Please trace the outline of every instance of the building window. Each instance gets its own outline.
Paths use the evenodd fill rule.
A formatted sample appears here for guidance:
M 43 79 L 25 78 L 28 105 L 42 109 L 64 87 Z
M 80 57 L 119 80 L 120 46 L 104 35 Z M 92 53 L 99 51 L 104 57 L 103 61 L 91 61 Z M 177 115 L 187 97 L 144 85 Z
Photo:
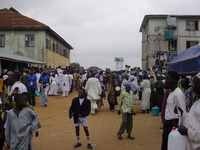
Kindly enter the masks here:
M 67 49 L 65 49 L 64 52 L 64 57 L 69 58 L 70 51 Z
M 51 50 L 51 40 L 47 38 L 46 41 L 46 48 L 50 50 Z
M 35 38 L 33 34 L 28 34 L 26 35 L 25 36 L 25 47 L 34 47 L 35 45 Z
M 198 30 L 198 21 L 192 20 L 187 20 L 186 23 L 186 30 L 193 31 Z
M 59 50 L 59 44 L 57 42 L 56 47 L 56 53 L 60 53 Z
M 4 34 L 0 34 L 0 47 L 5 47 L 5 35 Z
M 177 51 L 177 39 L 170 39 L 168 42 L 168 50 L 171 51 Z
M 199 41 L 186 41 L 186 48 L 189 48 L 195 45 L 199 44 Z
M 52 49 L 54 53 L 56 49 L 56 45 L 53 41 L 53 44 Z

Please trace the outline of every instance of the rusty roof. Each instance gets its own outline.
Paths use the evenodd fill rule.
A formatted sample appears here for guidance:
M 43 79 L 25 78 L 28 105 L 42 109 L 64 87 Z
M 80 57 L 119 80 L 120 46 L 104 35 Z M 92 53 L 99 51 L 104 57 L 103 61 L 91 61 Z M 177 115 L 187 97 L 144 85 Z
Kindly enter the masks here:
M 4 8 L 5 9 L 0 9 L 0 29 L 8 30 L 11 29 L 42 29 L 50 33 L 57 38 L 65 45 L 70 49 L 73 49 L 73 47 L 68 43 L 60 36 L 48 26 L 38 21 L 23 15 L 18 12 L 18 11 L 11 7 L 10 9 Z
M 13 8 L 8 9 L 6 8 L 2 9 L 0 9 L 0 28 L 23 28 L 21 27 L 26 28 L 24 27 L 31 28 L 48 28 L 48 26 L 40 22 L 30 18 L 21 14 Z

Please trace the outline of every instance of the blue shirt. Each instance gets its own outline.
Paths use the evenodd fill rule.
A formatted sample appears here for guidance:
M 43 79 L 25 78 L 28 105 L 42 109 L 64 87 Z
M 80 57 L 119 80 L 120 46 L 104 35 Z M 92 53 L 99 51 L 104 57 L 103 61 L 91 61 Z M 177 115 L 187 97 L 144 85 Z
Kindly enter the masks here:
M 37 79 L 36 75 L 28 75 L 28 79 L 29 83 L 28 84 L 30 88 L 36 88 L 36 79 Z
M 47 75 L 43 76 L 41 76 L 39 81 L 41 82 L 39 83 L 49 83 L 49 76 Z

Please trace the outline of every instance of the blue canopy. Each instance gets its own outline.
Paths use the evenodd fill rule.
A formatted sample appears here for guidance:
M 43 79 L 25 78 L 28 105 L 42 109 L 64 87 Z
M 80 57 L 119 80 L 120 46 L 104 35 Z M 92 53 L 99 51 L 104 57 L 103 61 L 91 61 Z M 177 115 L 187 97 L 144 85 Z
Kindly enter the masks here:
M 172 59 L 172 61 L 168 63 L 168 70 L 173 71 L 175 71 L 179 73 L 180 74 L 188 75 L 192 75 L 197 73 L 200 72 L 200 45 L 195 45 L 185 50 L 178 55 Z

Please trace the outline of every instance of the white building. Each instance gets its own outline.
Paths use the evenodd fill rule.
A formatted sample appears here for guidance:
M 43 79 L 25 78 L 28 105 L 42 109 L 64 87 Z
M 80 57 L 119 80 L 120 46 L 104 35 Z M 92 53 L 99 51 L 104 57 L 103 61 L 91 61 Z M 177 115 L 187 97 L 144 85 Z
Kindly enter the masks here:
M 140 28 L 140 32 L 142 32 L 142 69 L 146 69 L 155 65 L 163 66 L 167 62 L 171 61 L 172 58 L 184 50 L 194 45 L 199 44 L 200 38 L 200 15 L 146 15 L 143 20 Z

